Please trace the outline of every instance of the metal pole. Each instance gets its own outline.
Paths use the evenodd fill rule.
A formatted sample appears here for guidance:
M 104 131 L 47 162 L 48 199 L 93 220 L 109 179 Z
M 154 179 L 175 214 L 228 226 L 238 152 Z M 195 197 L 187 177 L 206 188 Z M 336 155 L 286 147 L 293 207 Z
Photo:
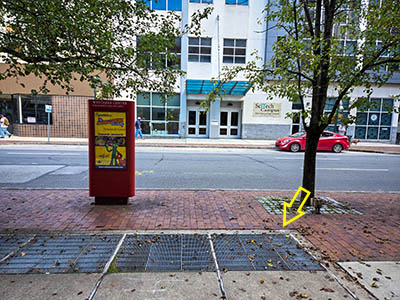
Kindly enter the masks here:
M 50 142 L 50 112 L 48 112 L 48 142 Z

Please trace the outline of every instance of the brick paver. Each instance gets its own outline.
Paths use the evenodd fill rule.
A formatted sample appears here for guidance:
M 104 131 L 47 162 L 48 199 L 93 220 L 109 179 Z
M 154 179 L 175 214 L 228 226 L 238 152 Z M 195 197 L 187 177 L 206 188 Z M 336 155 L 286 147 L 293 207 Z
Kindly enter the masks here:
M 15 231 L 44 231 L 119 230 L 216 229 L 282 229 L 282 215 L 269 215 L 253 196 L 279 195 L 291 197 L 291 193 L 253 191 L 138 191 L 127 206 L 95 206 L 87 190 L 2 190 L 0 204 L 0 232 Z M 330 260 L 400 260 L 400 194 L 360 193 L 321 193 L 320 196 L 328 196 L 345 203 L 360 211 L 364 215 L 306 215 L 284 229 L 296 229 Z

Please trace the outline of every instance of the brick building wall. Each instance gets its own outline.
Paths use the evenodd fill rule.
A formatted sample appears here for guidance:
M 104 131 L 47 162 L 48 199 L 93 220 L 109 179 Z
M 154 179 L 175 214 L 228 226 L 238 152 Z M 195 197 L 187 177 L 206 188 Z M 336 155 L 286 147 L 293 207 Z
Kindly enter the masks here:
M 50 127 L 50 136 L 53 137 L 80 138 L 88 138 L 88 100 L 92 97 L 76 96 L 52 96 L 52 106 L 53 110 L 52 117 L 52 123 Z M 24 136 L 47 137 L 47 125 L 31 124 L 13 124 L 13 130 L 15 135 Z

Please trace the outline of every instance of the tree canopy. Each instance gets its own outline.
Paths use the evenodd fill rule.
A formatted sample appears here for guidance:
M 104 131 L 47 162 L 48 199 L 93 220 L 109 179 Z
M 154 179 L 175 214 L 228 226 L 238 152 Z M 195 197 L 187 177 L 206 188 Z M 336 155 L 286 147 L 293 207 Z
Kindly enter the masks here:
M 398 1 L 384 0 L 357 0 L 281 0 L 272 2 L 264 10 L 267 30 L 274 30 L 280 35 L 274 44 L 272 58 L 265 63 L 259 63 L 256 59 L 241 67 L 232 68 L 225 71 L 225 79 L 229 80 L 241 73 L 252 83 L 252 88 L 266 91 L 270 97 L 278 97 L 301 103 L 301 112 L 289 113 L 287 117 L 302 117 L 304 127 L 307 133 L 307 139 L 303 178 L 303 187 L 310 190 L 314 196 L 315 182 L 315 161 L 316 149 L 321 132 L 331 123 L 341 104 L 351 100 L 349 109 L 372 103 L 368 99 L 374 88 L 382 86 L 399 70 L 400 60 L 400 6 Z M 328 113 L 324 111 L 328 96 L 328 88 L 333 88 L 336 100 Z M 362 87 L 365 93 L 356 99 L 350 99 L 350 95 L 355 87 Z M 356 121 L 350 116 L 341 121 L 346 124 Z M 306 106 L 305 98 L 311 99 L 311 106 Z M 210 98 L 216 98 L 215 93 Z
M 181 70 L 165 62 L 176 60 L 179 56 L 174 52 L 175 40 L 188 31 L 198 32 L 201 18 L 206 17 L 210 11 L 209 8 L 192 16 L 192 23 L 182 30 L 178 13 L 170 12 L 160 14 L 149 9 L 144 1 L 114 0 L 54 0 L 50 1 L 34 0 L 5 0 L 0 2 L 0 16 L 5 27 L 0 32 L 0 55 L 2 63 L 8 64 L 7 70 L 0 75 L 0 80 L 10 77 L 20 78 L 32 74 L 43 79 L 43 85 L 32 91 L 34 93 L 47 93 L 49 83 L 63 87 L 67 93 L 72 90 L 71 82 L 75 79 L 89 82 L 103 91 L 104 95 L 118 95 L 123 91 L 128 91 L 133 95 L 139 90 L 155 90 L 166 93 L 170 93 L 178 77 L 182 74 Z M 135 41 L 140 38 L 140 44 Z

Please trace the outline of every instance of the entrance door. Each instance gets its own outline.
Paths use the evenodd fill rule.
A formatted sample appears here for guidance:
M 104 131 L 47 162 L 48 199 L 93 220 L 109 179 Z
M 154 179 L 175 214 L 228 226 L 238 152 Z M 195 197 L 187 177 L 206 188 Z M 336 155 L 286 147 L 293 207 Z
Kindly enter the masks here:
M 240 138 L 240 111 L 238 110 L 221 110 L 220 115 L 220 126 L 219 133 L 220 137 L 233 138 Z
M 189 108 L 188 113 L 188 126 L 187 136 L 190 137 L 208 137 L 208 116 L 207 112 L 204 111 L 199 109 L 193 108 Z

